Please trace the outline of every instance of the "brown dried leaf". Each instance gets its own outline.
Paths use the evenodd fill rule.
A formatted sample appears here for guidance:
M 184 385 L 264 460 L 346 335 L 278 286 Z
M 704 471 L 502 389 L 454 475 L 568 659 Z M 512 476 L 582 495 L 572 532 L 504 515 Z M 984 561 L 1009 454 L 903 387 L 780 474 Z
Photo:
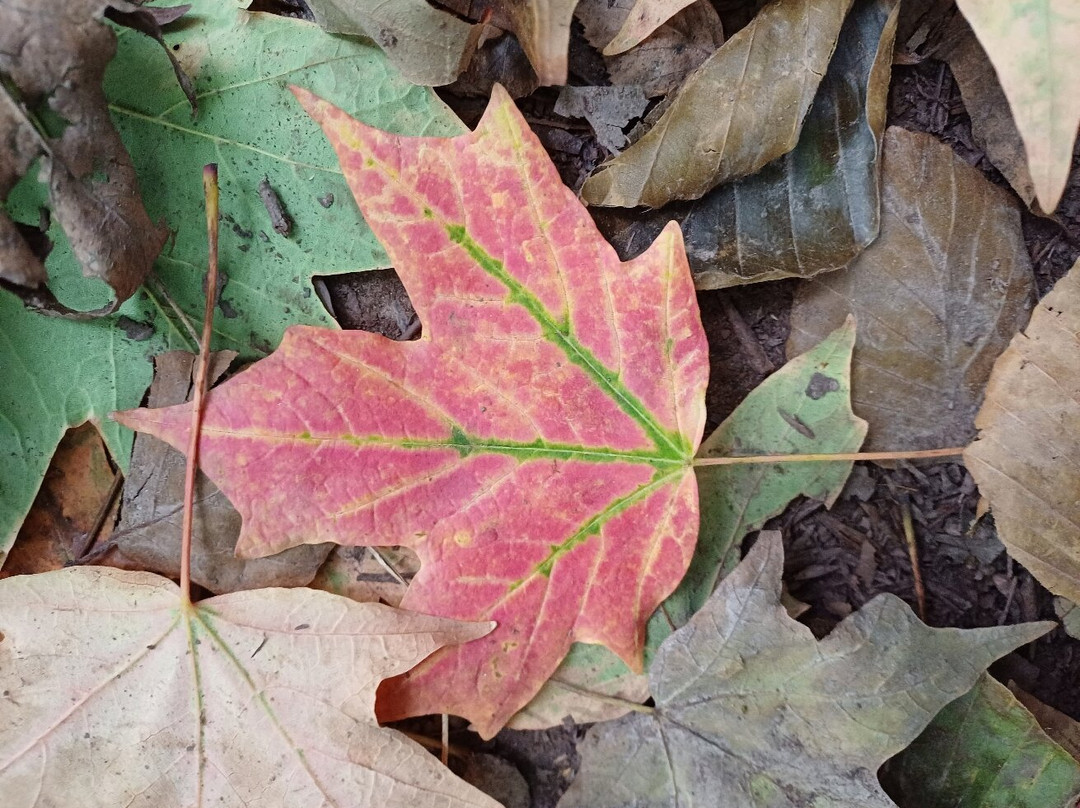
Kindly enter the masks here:
M 828 65 L 851 0 L 776 0 L 757 15 L 750 25 L 738 32 L 686 80 L 668 109 L 648 133 L 620 155 L 602 166 L 582 187 L 582 197 L 588 204 L 623 207 L 659 207 L 674 199 L 696 199 L 715 186 L 751 174 L 796 146 L 804 119 Z
M 617 55 L 603 57 L 611 83 L 617 86 L 639 85 L 648 97 L 662 96 L 680 86 L 688 75 L 711 56 L 724 42 L 723 28 L 716 10 L 707 2 L 696 2 L 679 12 L 654 31 L 651 36 L 637 47 Z M 603 49 L 629 14 L 634 0 L 580 0 L 575 15 L 583 26 L 586 40 L 598 50 Z
M 136 439 L 124 492 L 121 522 L 111 542 L 112 550 L 104 559 L 104 563 L 126 569 L 154 571 L 175 579 L 180 573 L 180 548 L 185 456 L 152 436 L 139 435 Z M 191 564 L 192 580 L 216 594 L 254 588 L 277 586 L 302 586 L 311 581 L 330 550 L 331 545 L 306 545 L 261 559 L 238 559 L 233 552 L 240 532 L 241 517 L 225 496 L 202 472 L 197 477 Z M 188 401 L 194 369 L 194 355 L 176 350 L 155 357 L 155 377 L 149 392 L 149 406 L 167 406 Z M 228 350 L 213 354 L 208 376 L 212 383 L 223 374 L 237 354 Z
M 503 4 L 511 20 L 513 30 L 529 58 L 541 85 L 563 85 L 567 81 L 570 26 L 577 0 L 506 0 Z
M 59 4 L 0 4 L 0 108 L 0 142 L 4 143 L 5 158 L 0 161 L 0 201 L 4 200 L 36 159 L 41 158 L 48 181 L 52 215 L 64 230 L 85 275 L 101 279 L 113 288 L 117 300 L 98 314 L 110 312 L 137 290 L 169 234 L 163 226 L 155 227 L 143 207 L 134 168 L 110 119 L 102 86 L 105 69 L 116 50 L 116 37 L 100 19 L 109 9 L 130 12 L 137 8 L 122 0 L 77 0 Z M 0 210 L 0 279 L 32 306 L 66 314 L 76 314 L 57 302 L 48 290 L 37 291 L 48 279 L 40 258 L 7 215 Z M 63 134 L 47 131 L 40 117 L 44 111 L 63 120 Z
M 983 496 L 989 501 L 1001 539 L 1013 556 L 1050 590 L 1075 602 L 1080 601 L 1080 498 L 1076 495 L 1080 481 L 1080 271 L 1075 264 L 1035 309 L 1024 332 L 1016 335 L 994 366 L 976 422 L 980 437 L 965 450 L 964 459 Z
M 855 413 L 871 423 L 865 450 L 926 449 L 962 445 L 974 435 L 974 418 L 993 362 L 1009 338 L 1026 320 L 1032 294 L 1032 272 L 1021 232 L 1017 201 L 931 136 L 893 127 L 887 130 L 884 141 L 881 235 L 848 268 L 821 276 L 799 287 L 792 312 L 788 354 L 808 350 L 852 313 L 859 321 L 852 382 Z
M 636 0 L 615 36 L 603 49 L 603 55 L 610 56 L 622 53 L 638 45 L 670 18 L 695 0 Z
M 569 86 L 562 88 L 553 110 L 558 115 L 585 118 L 593 129 L 599 143 L 613 153 L 619 152 L 628 142 L 623 130 L 630 120 L 640 117 L 648 103 L 648 99 L 639 86 L 622 87 L 608 86 Z

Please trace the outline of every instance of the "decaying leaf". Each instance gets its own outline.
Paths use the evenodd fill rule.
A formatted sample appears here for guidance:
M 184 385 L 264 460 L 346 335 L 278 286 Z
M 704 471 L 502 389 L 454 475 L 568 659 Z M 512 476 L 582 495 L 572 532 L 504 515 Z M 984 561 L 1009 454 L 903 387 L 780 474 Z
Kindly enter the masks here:
M 1047 212 L 1055 210 L 1064 190 L 1072 162 L 1073 146 L 1080 123 L 1080 91 L 1070 68 L 1080 44 L 1080 15 L 1073 0 L 1032 0 L 1002 3 L 995 0 L 957 0 L 957 5 L 968 20 L 992 62 L 1024 143 L 1031 175 L 1041 208 Z
M 995 364 L 986 389 L 986 398 L 975 422 L 980 435 L 964 452 L 964 461 L 993 512 L 999 535 L 1011 554 L 1048 589 L 1075 602 L 1080 601 L 1080 500 L 1077 495 L 1080 448 L 1080 270 L 1075 265 L 1037 305 L 1024 332 L 1016 335 Z
M 73 568 L 0 581 L 0 782 L 0 791 L 8 808 L 50 804 L 74 808 L 141 804 L 164 808 L 198 805 L 389 806 L 445 805 L 494 807 L 498 804 L 456 778 L 421 747 L 393 730 L 379 728 L 374 719 L 375 690 L 380 680 L 404 671 L 440 646 L 484 635 L 490 625 L 471 625 L 404 612 L 303 589 L 274 589 L 229 594 L 182 607 L 176 584 L 152 574 L 100 568 Z
M 185 458 L 181 453 L 150 436 L 137 436 L 125 484 L 121 522 L 111 543 L 106 563 L 123 568 L 156 572 L 175 579 L 179 577 Z M 197 478 L 191 558 L 191 580 L 215 594 L 272 586 L 303 586 L 310 582 L 330 550 L 330 545 L 304 545 L 264 559 L 239 559 L 233 554 L 242 519 L 225 496 L 202 473 Z M 155 356 L 155 378 L 149 390 L 148 406 L 157 407 L 179 404 L 187 400 L 193 387 L 194 355 L 177 351 Z M 207 378 L 211 384 L 223 374 L 237 354 L 227 351 L 212 355 Z
M 976 143 L 985 150 L 987 157 L 1002 173 L 1025 203 L 1030 206 L 1035 202 L 1036 191 L 1028 165 L 1023 140 L 1012 117 L 1005 113 L 1009 103 L 985 51 L 963 16 L 957 14 L 949 21 L 944 39 L 934 55 L 947 61 L 962 95 L 965 109 L 971 117 L 972 136 Z
M 308 586 L 362 602 L 381 602 L 398 608 L 405 593 L 408 583 L 419 570 L 419 559 L 410 549 L 401 547 L 388 547 L 378 548 L 337 546 L 333 549 Z
M 723 28 L 716 10 L 707 2 L 695 2 L 683 9 L 654 31 L 650 37 L 638 46 L 622 54 L 603 57 L 609 78 L 614 86 L 640 86 L 649 98 L 666 94 L 680 86 L 688 75 L 711 56 L 724 42 Z M 598 50 L 604 49 L 629 14 L 635 0 L 579 0 L 574 16 L 582 23 L 586 40 Z
M 672 225 L 643 257 L 622 265 L 559 175 L 507 94 L 499 87 L 475 133 L 447 139 L 398 137 L 363 125 L 304 90 L 294 90 L 333 143 L 366 219 L 385 246 L 423 324 L 422 338 L 400 343 L 367 333 L 295 327 L 276 352 L 219 387 L 208 397 L 200 463 L 244 517 L 237 553 L 262 556 L 302 543 L 411 545 L 423 564 L 401 605 L 424 613 L 498 621 L 496 632 L 455 651 L 438 653 L 405 677 L 385 683 L 380 694 L 380 718 L 447 712 L 465 715 L 488 737 L 533 696 L 576 640 L 603 643 L 640 671 L 646 620 L 685 572 L 697 532 L 697 496 L 691 461 L 704 425 L 707 346 L 678 229 Z M 119 414 L 121 421 L 183 448 L 191 420 L 186 406 Z
M 1030 261 L 1021 233 L 1018 204 L 1008 192 L 996 186 L 931 135 L 914 133 L 893 127 L 886 131 L 884 142 L 881 236 L 846 269 L 821 275 L 798 288 L 792 313 L 789 352 L 806 350 L 853 313 L 859 324 L 852 379 L 855 413 L 869 422 L 867 450 L 926 449 L 963 445 L 974 435 L 974 420 L 993 362 L 1013 333 L 1026 321 L 1033 289 Z
M 890 768 L 906 804 L 929 808 L 1075 808 L 1080 792 L 1080 765 L 1042 731 L 1034 718 L 1003 685 L 984 673 L 971 691 L 944 708 L 916 740 L 893 761 Z
M 738 32 L 688 78 L 665 113 L 643 137 L 592 175 L 582 188 L 582 198 L 591 205 L 627 207 L 642 205 L 655 208 L 677 199 L 694 199 L 720 184 L 750 174 L 795 147 L 805 117 L 832 56 L 842 24 L 852 0 L 776 0 L 762 10 L 750 25 Z
M 476 49 L 482 26 L 472 25 L 422 0 L 306 0 L 317 24 L 328 32 L 368 37 L 375 41 L 407 80 L 420 85 L 437 86 L 453 82 L 466 68 Z
M 109 7 L 127 12 L 137 8 L 124 0 L 80 0 L 61 4 L 4 4 L 0 9 L 0 129 L 5 154 L 0 163 L 0 202 L 4 201 L 21 178 L 39 158 L 48 177 L 49 203 L 53 218 L 62 227 L 85 276 L 103 280 L 113 289 L 115 301 L 94 314 L 109 313 L 133 294 L 146 276 L 169 233 L 165 227 L 153 224 L 142 204 L 136 172 L 109 117 L 102 82 L 106 67 L 117 50 L 114 32 L 100 19 Z M 73 315 L 44 285 L 49 278 L 41 259 L 12 219 L 0 209 L 0 278 L 33 307 Z
M 705 607 L 661 646 L 649 675 L 656 708 L 652 715 L 637 714 L 594 726 L 581 746 L 582 766 L 559 808 L 620 806 L 737 805 L 741 808 L 818 805 L 834 808 L 894 808 L 877 782 L 876 769 L 913 739 L 942 707 L 971 687 L 982 670 L 996 658 L 1048 631 L 1052 624 L 1041 623 L 972 630 L 927 628 L 905 604 L 893 595 L 880 595 L 818 642 L 807 627 L 790 619 L 781 603 L 782 544 L 777 532 L 764 532 L 741 565 L 723 581 Z
M 794 359 L 759 385 L 727 419 L 701 444 L 698 457 L 857 451 L 866 432 L 866 423 L 852 415 L 850 401 L 850 366 L 856 326 L 851 320 L 810 351 Z M 696 467 L 702 524 L 691 563 L 679 587 L 669 596 L 649 621 L 646 640 L 646 662 L 673 630 L 682 626 L 705 604 L 717 583 L 738 564 L 742 538 L 779 513 L 799 495 L 833 503 L 851 472 L 852 462 L 771 465 L 759 464 Z M 617 718 L 648 697 L 647 677 L 632 673 L 615 655 L 601 646 L 576 644 L 560 667 L 532 701 L 515 717 L 511 725 L 524 730 L 558 725 L 566 715 L 579 723 Z
M 623 130 L 630 121 L 643 115 L 649 100 L 640 87 L 589 86 L 585 87 L 567 86 L 562 89 L 554 107 L 555 114 L 571 117 L 582 117 L 587 119 L 597 137 L 598 142 L 614 154 L 620 151 L 628 142 Z
M 836 51 L 807 116 L 796 148 L 751 176 L 709 191 L 700 200 L 673 203 L 655 211 L 593 209 L 594 220 L 624 258 L 638 253 L 672 217 L 680 222 L 697 287 L 709 289 L 787 277 L 806 277 L 845 266 L 877 236 L 880 218 L 880 143 L 883 131 L 897 9 L 897 0 L 856 0 L 841 30 Z
M 514 32 L 529 58 L 541 85 L 561 85 L 567 82 L 570 26 L 578 0 L 505 0 L 502 4 L 511 21 Z
M 603 49 L 604 56 L 612 56 L 622 53 L 638 45 L 666 21 L 695 0 L 636 0 L 615 36 Z
M 137 406 L 152 378 L 149 356 L 169 348 L 192 350 L 196 345 L 189 324 L 202 316 L 205 231 L 194 212 L 203 209 L 198 179 L 205 163 L 219 162 L 225 182 L 221 251 L 227 274 L 216 323 L 215 349 L 235 349 L 249 360 L 273 350 L 287 325 L 299 322 L 337 327 L 311 288 L 311 276 L 386 267 L 389 261 L 355 206 L 330 147 L 282 86 L 283 76 L 336 96 L 352 113 L 393 131 L 434 135 L 459 133 L 464 127 L 429 90 L 406 84 L 375 46 L 325 35 L 316 25 L 273 15 L 239 11 L 232 2 L 194 0 L 186 23 L 168 37 L 173 53 L 194 78 L 201 102 L 199 119 L 191 121 L 189 105 L 155 42 L 130 32 L 121 37 L 106 80 L 110 109 L 132 155 L 152 218 L 165 220 L 176 233 L 157 263 L 152 286 L 146 285 L 112 318 L 86 323 L 28 313 L 12 295 L 0 294 L 0 413 L 0 564 L 32 502 L 55 448 L 67 428 L 91 419 L 98 425 L 116 463 L 126 471 L 132 444 L 132 433 L 104 417 L 111 410 Z M 54 223 L 48 235 L 56 243 L 46 262 L 66 305 L 88 311 L 109 302 L 101 284 L 84 280 L 62 230 Z M 265 175 L 279 188 L 296 226 L 292 237 L 274 234 L 256 190 Z M 47 189 L 25 179 L 9 196 L 15 221 L 36 226 Z M 337 200 L 327 209 L 317 201 L 329 194 Z
M 1080 722 L 1040 701 L 1030 694 L 1019 689 L 1014 683 L 1010 682 L 1009 690 L 1016 698 L 1033 716 L 1041 728 L 1054 742 L 1071 755 L 1074 760 L 1080 762 Z

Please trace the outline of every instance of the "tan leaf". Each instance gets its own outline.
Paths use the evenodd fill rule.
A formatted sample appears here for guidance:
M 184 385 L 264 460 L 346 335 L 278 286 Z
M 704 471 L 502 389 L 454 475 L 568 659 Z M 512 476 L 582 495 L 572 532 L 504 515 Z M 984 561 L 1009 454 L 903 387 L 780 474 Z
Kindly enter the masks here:
M 1075 265 L 1037 306 L 1025 331 L 1016 335 L 994 366 L 986 391 L 986 399 L 976 419 L 980 437 L 965 450 L 964 459 L 982 494 L 989 500 L 1000 536 L 1011 554 L 1051 591 L 1075 602 L 1080 601 L 1080 498 L 1076 495 L 1080 481 L 1080 272 Z
M 858 327 L 852 379 L 854 412 L 871 423 L 864 450 L 925 449 L 962 445 L 974 435 L 974 417 L 993 363 L 1008 339 L 1026 320 L 1032 293 L 1032 272 L 1020 228 L 1019 206 L 1010 193 L 994 185 L 934 137 L 893 127 L 887 130 L 884 140 L 881 235 L 847 268 L 815 278 L 799 287 L 792 312 L 788 354 L 803 352 L 841 324 L 848 313 L 856 315 Z
M 570 26 L 577 0 L 506 0 L 504 5 L 511 19 L 514 31 L 536 72 L 541 85 L 564 85 L 567 79 Z
M 688 78 L 665 113 L 643 137 L 592 175 L 582 188 L 582 196 L 588 204 L 619 207 L 660 206 L 676 199 L 695 199 L 717 185 L 753 173 L 772 160 L 790 151 L 797 143 L 803 121 L 830 60 L 851 0 L 774 0 L 747 27 L 738 32 Z
M 274 589 L 235 593 L 183 606 L 174 583 L 152 574 L 98 568 L 73 568 L 0 581 L 0 790 L 6 808 L 47 805 L 81 808 L 105 806 L 253 806 L 300 808 L 331 805 L 414 808 L 429 805 L 495 807 L 497 803 L 458 780 L 421 747 L 393 730 L 379 728 L 374 721 L 374 692 L 380 680 L 401 673 L 444 644 L 469 640 L 487 633 L 490 624 L 470 624 L 413 614 L 304 589 Z
M 1031 174 L 1041 207 L 1048 212 L 1056 208 L 1065 187 L 1072 160 L 1073 146 L 1080 123 L 1080 88 L 1072 68 L 1080 42 L 1080 8 L 1074 0 L 1029 0 L 1025 2 L 1003 2 L 999 0 L 957 0 L 957 4 L 982 44 L 994 66 L 1024 142 Z
M 670 18 L 684 8 L 694 2 L 694 0 L 637 0 L 613 39 L 604 48 L 602 53 L 606 56 L 617 55 L 638 45 L 654 31 Z

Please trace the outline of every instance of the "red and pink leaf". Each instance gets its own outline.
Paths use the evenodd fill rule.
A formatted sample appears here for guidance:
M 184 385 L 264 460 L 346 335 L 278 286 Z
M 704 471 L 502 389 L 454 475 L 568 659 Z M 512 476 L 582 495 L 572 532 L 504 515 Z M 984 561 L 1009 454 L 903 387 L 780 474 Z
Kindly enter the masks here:
M 688 564 L 697 534 L 697 492 L 691 461 L 704 427 L 707 348 L 679 230 L 671 224 L 643 256 L 622 264 L 558 174 L 508 96 L 498 89 L 475 133 L 447 139 L 399 137 L 366 127 L 308 92 L 294 90 L 332 142 L 366 220 L 387 250 L 423 323 L 423 337 L 415 342 L 395 342 L 373 334 L 291 328 L 277 351 L 209 394 L 200 452 L 202 466 L 238 508 L 244 521 L 237 554 L 264 555 L 303 543 L 412 546 L 423 563 L 401 607 L 466 620 L 496 620 L 499 628 L 481 640 L 439 651 L 407 675 L 389 682 L 379 691 L 381 719 L 440 712 L 462 714 L 490 736 L 540 688 L 575 641 L 603 643 L 640 671 L 645 621 L 677 584 Z M 189 420 L 186 406 L 119 414 L 121 422 L 184 447 Z

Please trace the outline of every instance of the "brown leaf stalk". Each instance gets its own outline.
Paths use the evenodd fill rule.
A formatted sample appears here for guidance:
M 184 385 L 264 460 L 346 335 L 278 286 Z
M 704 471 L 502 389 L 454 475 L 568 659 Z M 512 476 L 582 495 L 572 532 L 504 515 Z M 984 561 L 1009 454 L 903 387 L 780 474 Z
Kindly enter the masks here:
M 755 464 L 762 464 L 792 462 L 815 462 L 832 461 L 836 462 L 892 460 L 901 459 L 920 459 L 961 456 L 965 447 L 952 447 L 939 449 L 910 451 L 892 451 L 841 453 L 740 456 L 733 456 L 710 458 L 694 458 L 693 466 Z
M 202 334 L 194 382 L 192 417 L 185 475 L 182 530 L 180 584 L 182 605 L 190 606 L 190 561 L 192 542 L 195 483 L 198 466 L 198 449 L 207 381 L 214 308 L 216 303 L 218 267 L 218 207 L 219 193 L 217 164 L 209 164 L 204 167 L 203 178 L 209 248 L 209 255 Z

